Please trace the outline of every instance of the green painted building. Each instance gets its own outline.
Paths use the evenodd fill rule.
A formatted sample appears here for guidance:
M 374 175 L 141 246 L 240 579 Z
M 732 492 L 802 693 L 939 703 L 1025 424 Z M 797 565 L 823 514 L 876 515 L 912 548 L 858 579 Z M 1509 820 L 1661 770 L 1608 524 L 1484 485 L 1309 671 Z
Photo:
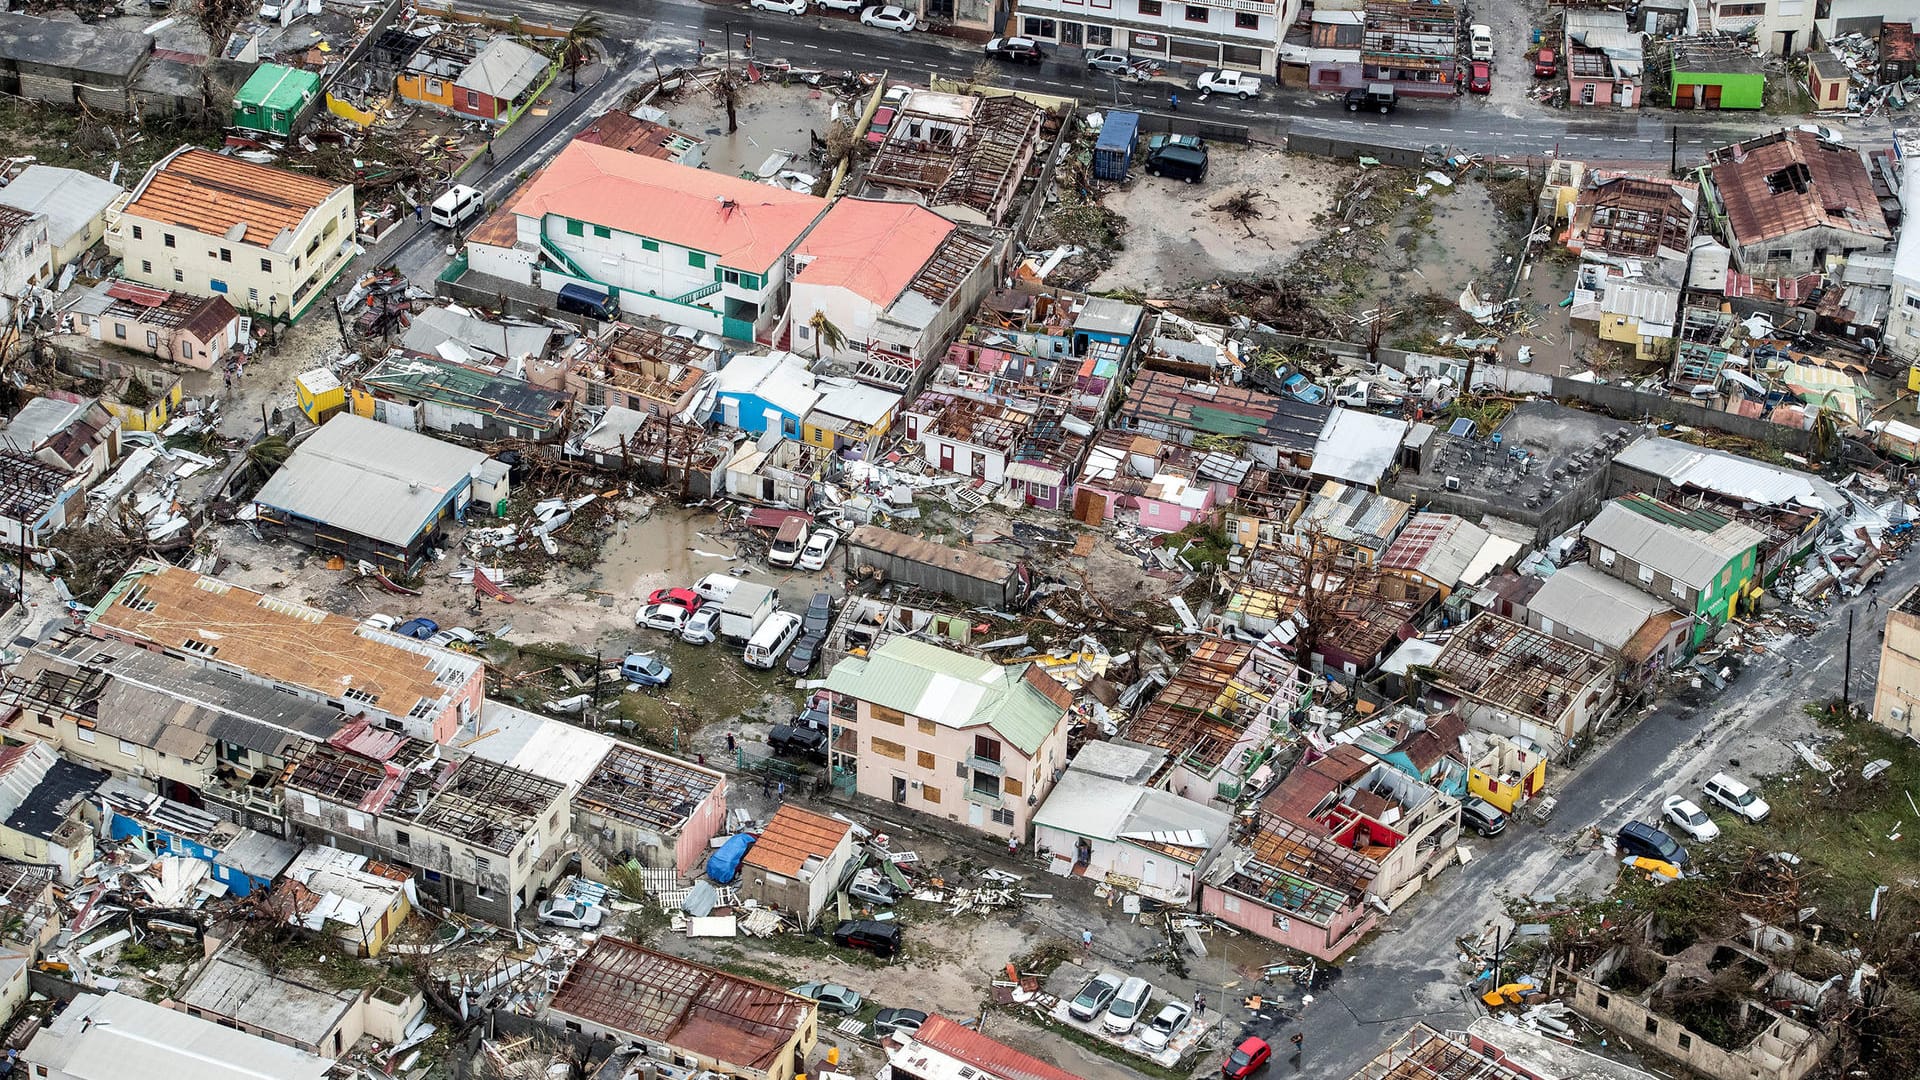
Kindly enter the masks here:
M 1759 545 L 1767 539 L 1758 529 L 1711 510 L 1676 507 L 1640 493 L 1611 500 L 1582 532 L 1589 546 L 1588 561 L 1595 567 L 1699 619 L 1692 644 L 1697 647 L 1730 619 L 1749 592 L 1758 588 Z
M 321 81 L 318 73 L 263 62 L 234 96 L 233 126 L 274 135 L 291 136 L 295 125 L 302 117 L 308 105 L 319 94 Z
M 1688 109 L 1759 109 L 1764 107 L 1765 80 L 1763 62 L 1748 49 L 1719 40 L 1683 39 L 1671 44 L 1670 86 L 1672 107 Z

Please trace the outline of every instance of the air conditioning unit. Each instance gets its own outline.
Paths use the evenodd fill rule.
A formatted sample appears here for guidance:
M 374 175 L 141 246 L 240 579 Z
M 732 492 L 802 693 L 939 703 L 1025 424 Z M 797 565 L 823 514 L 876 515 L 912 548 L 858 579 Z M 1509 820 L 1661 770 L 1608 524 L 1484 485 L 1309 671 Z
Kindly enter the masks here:
M 1445 480 L 1445 489 L 1451 491 L 1457 491 L 1461 490 L 1461 479 L 1457 476 L 1448 476 Z
M 1905 723 L 1907 715 L 1906 709 L 1901 706 L 1891 706 L 1889 712 L 1889 718 L 1892 723 L 1899 724 Z

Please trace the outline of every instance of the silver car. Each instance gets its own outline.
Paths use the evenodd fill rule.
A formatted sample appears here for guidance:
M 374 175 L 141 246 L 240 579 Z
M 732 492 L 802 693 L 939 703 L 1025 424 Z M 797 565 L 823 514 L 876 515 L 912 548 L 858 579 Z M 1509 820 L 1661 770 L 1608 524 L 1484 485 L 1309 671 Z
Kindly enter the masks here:
M 1155 1052 L 1166 1049 L 1170 1042 L 1187 1027 L 1191 1019 L 1191 1009 L 1185 1004 L 1171 1001 L 1149 1020 L 1147 1026 L 1139 1031 L 1139 1037 L 1143 1045 Z
M 1106 75 L 1126 77 L 1132 73 L 1132 60 L 1126 53 L 1107 51 L 1095 54 L 1087 59 L 1086 66 L 1091 71 Z

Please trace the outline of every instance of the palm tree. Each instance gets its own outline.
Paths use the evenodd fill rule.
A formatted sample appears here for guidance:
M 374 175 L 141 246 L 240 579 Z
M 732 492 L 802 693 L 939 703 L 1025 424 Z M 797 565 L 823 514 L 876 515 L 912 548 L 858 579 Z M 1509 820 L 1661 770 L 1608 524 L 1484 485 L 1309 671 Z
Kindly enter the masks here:
M 263 438 L 249 446 L 245 452 L 248 471 L 263 483 L 282 467 L 290 455 L 292 449 L 284 436 L 273 435 Z
M 583 12 L 572 25 L 559 43 L 560 55 L 570 77 L 570 90 L 577 91 L 577 70 L 591 55 L 591 46 L 605 37 L 605 28 L 598 15 L 592 12 Z
M 806 322 L 812 333 L 814 341 L 816 363 L 822 358 L 823 347 L 837 351 L 846 345 L 845 333 L 832 322 L 824 311 L 817 310 Z
M 1817 461 L 1824 462 L 1831 457 L 1839 439 L 1839 426 L 1836 411 L 1827 407 L 1833 392 L 1829 392 L 1822 401 L 1815 415 L 1810 433 L 1811 440 L 1809 448 Z

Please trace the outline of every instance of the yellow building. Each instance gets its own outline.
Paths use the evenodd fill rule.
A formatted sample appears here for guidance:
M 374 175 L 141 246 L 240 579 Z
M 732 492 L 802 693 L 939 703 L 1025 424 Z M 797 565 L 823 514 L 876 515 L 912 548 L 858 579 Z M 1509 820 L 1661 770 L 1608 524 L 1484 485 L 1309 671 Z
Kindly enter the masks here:
M 122 392 L 118 401 L 102 398 L 101 402 L 110 414 L 118 418 L 124 431 L 157 431 L 170 422 L 183 399 L 182 385 L 178 377 L 155 371 L 129 376 L 128 388 Z M 139 404 L 128 402 L 129 397 Z M 156 389 L 155 382 L 163 384 Z
M 336 375 L 328 368 L 318 368 L 299 374 L 294 380 L 298 406 L 313 424 L 320 425 L 347 405 L 346 390 Z M 371 416 L 371 398 L 365 412 L 355 411 L 361 415 Z

